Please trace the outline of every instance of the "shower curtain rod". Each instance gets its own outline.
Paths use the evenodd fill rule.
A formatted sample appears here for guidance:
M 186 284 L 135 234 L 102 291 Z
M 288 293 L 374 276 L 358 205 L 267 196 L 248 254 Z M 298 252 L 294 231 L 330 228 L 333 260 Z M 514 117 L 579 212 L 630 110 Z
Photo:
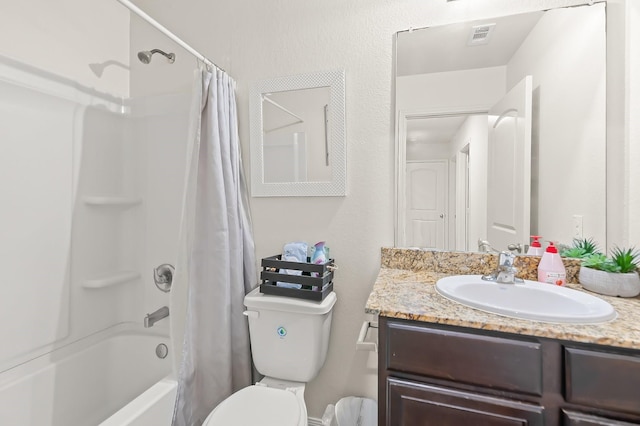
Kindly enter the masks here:
M 138 7 L 128 0 L 116 0 L 120 3 L 134 13 L 157 29 L 190 53 L 197 58 L 203 61 L 206 65 L 214 67 L 224 72 L 225 70 L 211 61 L 177 36 L 165 27 L 159 23 Z

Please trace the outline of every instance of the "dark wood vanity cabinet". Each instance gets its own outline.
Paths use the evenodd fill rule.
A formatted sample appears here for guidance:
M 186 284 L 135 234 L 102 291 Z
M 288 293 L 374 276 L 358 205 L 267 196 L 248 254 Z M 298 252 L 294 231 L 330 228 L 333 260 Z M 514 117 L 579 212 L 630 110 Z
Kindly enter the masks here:
M 640 424 L 640 351 L 635 351 L 481 330 L 380 317 L 379 326 L 379 426 L 450 426 L 467 425 L 480 426 L 537 425 L 606 426 Z

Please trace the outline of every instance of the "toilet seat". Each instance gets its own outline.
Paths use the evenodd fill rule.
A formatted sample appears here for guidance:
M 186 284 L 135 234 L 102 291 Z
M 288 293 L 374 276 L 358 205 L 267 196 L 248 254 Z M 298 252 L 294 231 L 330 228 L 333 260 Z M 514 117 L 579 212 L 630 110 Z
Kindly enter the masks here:
M 306 413 L 303 401 L 294 392 L 270 387 L 253 385 L 242 389 L 232 395 L 217 406 L 204 421 L 203 426 L 249 426 L 253 425 L 270 426 L 301 426 L 307 424 Z

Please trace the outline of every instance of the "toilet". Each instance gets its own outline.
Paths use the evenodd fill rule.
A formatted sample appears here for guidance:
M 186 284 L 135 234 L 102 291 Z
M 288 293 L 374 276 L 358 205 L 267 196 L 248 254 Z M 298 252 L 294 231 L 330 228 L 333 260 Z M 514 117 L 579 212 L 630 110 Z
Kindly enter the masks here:
M 236 392 L 218 405 L 204 421 L 203 426 L 307 426 L 307 412 L 304 396 L 305 385 L 318 374 L 326 359 L 332 318 L 332 310 L 337 299 L 334 292 L 329 293 L 322 301 L 311 301 L 295 298 L 263 294 L 257 288 L 245 296 L 244 303 L 247 309 L 244 313 L 248 318 L 253 361 L 258 372 L 265 376 L 261 381 Z

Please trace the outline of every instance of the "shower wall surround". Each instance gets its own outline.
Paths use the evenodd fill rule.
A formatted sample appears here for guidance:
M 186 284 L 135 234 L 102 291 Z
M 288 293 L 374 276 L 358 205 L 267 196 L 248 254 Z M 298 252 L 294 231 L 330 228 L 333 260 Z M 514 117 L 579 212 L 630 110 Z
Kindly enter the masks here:
M 0 16 L 0 38 L 13 41 L 0 45 L 0 105 L 3 154 L 0 158 L 0 195 L 8 209 L 2 209 L 0 227 L 3 243 L 0 247 L 5 282 L 11 283 L 0 300 L 0 338 L 13 343 L 0 348 L 1 371 L 119 323 L 129 322 L 141 325 L 145 314 L 169 303 L 169 296 L 156 290 L 151 269 L 161 263 L 174 263 L 181 201 L 190 92 L 191 60 L 184 80 L 178 79 L 178 94 L 167 90 L 171 85 L 161 61 L 142 66 L 135 58 L 135 52 L 151 48 L 147 43 L 134 50 L 130 45 L 130 13 L 115 1 L 100 2 L 99 7 L 77 0 L 55 3 L 37 0 L 7 5 Z M 167 80 L 147 96 L 130 97 L 130 69 L 134 60 L 144 69 L 140 78 L 157 72 Z M 168 330 L 168 320 L 155 325 L 154 330 Z M 172 50 L 165 40 L 155 46 Z
M 2 130 L 9 143 L 1 160 L 3 177 L 0 192 L 10 209 L 4 211 L 0 227 L 4 242 L 0 256 L 6 260 L 5 279 L 12 284 L 0 302 L 1 319 L 0 338 L 13 343 L 0 348 L 0 372 L 70 341 L 80 338 L 120 322 L 134 319 L 135 304 L 127 302 L 140 299 L 137 287 L 117 285 L 140 280 L 135 241 L 140 238 L 140 211 L 135 209 L 141 203 L 135 183 L 135 151 L 133 142 L 128 139 L 129 124 L 120 99 L 78 86 L 60 76 L 5 58 L 0 58 L 0 85 L 3 95 L 0 101 L 3 118 Z

